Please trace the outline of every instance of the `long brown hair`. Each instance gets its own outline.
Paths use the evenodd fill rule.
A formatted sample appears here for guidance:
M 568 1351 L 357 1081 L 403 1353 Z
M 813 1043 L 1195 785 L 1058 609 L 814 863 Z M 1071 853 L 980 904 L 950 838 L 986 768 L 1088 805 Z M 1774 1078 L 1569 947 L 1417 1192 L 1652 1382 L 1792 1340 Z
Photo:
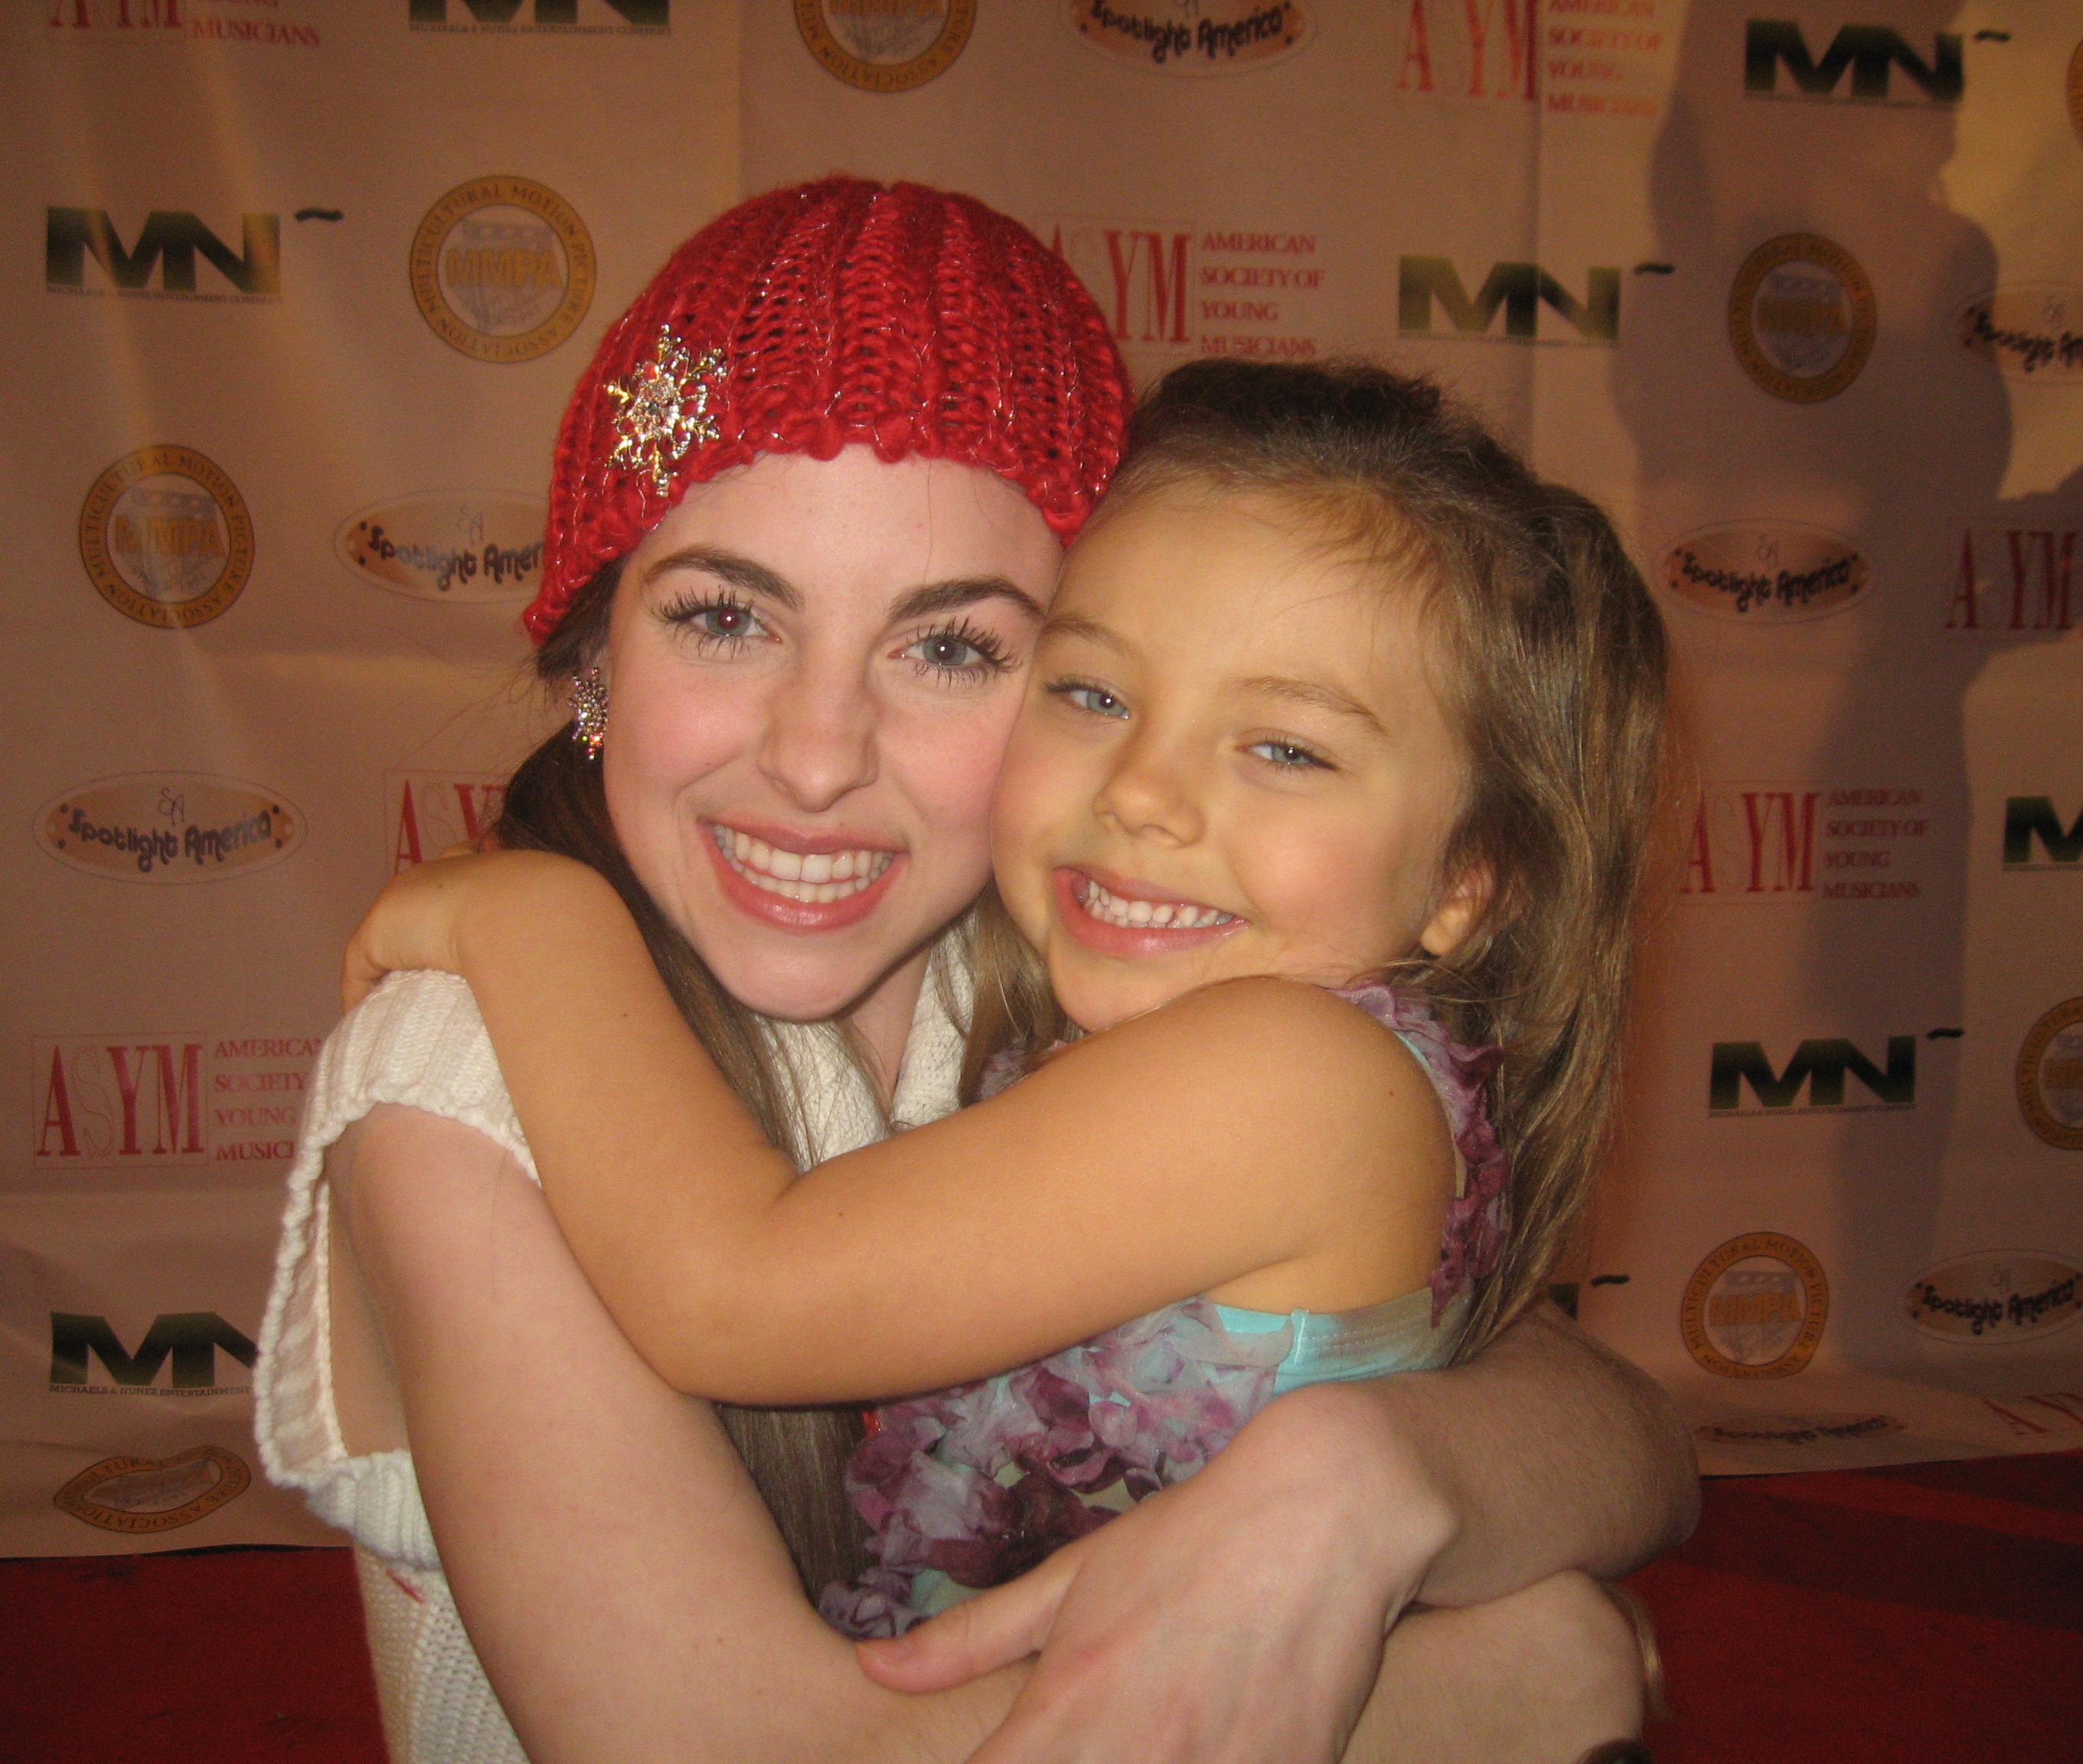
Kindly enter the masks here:
M 1434 384 L 1363 361 L 1279 365 L 1215 359 L 1177 367 L 1147 394 L 1132 425 L 1127 455 L 1094 524 L 1140 497 L 1175 488 L 1272 495 L 1341 555 L 1355 555 L 1422 590 L 1441 644 L 1441 696 L 1468 759 L 1469 782 L 1438 879 L 1488 873 L 1489 897 L 1468 936 L 1448 957 L 1401 964 L 1393 978 L 1425 991 L 1460 1040 L 1505 1050 L 1492 1089 L 1493 1116 L 1511 1165 L 1511 1227 L 1498 1267 L 1481 1283 L 1460 1352 L 1473 1354 L 1538 1297 L 1581 1218 L 1611 1126 L 1633 971 L 1637 920 L 1665 786 L 1666 639 L 1656 607 L 1604 514 L 1582 496 L 1540 478 Z M 968 1096 L 996 1045 L 1045 1046 L 1066 1028 L 1033 954 L 988 897 L 977 927 L 977 1035 L 964 1076 Z
M 771 1142 L 786 1150 L 802 1141 L 803 1108 L 784 1061 L 777 1059 L 759 1017 L 727 992 L 639 882 L 625 857 L 609 817 L 599 766 L 560 728 L 523 761 L 509 781 L 496 836 L 505 847 L 551 851 L 587 864 L 611 881 L 637 924 L 657 968 L 687 1024 Z M 782 1533 L 806 1589 L 813 1598 L 827 1582 L 854 1579 L 867 1565 L 864 1536 L 844 1491 L 845 1462 L 863 1433 L 859 1413 L 842 1409 L 758 1409 L 718 1405 L 719 1416 Z M 535 670 L 544 683 L 560 689 L 601 657 L 621 567 L 619 562 L 603 568 L 588 583 L 536 656 Z

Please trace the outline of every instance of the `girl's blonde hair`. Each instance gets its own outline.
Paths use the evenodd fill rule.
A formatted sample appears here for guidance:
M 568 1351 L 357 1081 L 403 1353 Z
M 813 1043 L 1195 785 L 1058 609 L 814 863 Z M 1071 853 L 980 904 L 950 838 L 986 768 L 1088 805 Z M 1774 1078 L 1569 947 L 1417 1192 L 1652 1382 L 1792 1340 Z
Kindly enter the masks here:
M 1413 960 L 1393 977 L 1425 991 L 1458 1039 L 1505 1050 L 1492 1089 L 1493 1116 L 1510 1163 L 1511 1225 L 1498 1266 L 1481 1284 L 1460 1352 L 1472 1354 L 1540 1296 L 1584 1209 L 1612 1123 L 1645 876 L 1663 791 L 1667 655 L 1663 627 L 1650 594 L 1605 516 L 1584 497 L 1540 479 L 1434 383 L 1361 361 L 1280 365 L 1210 359 L 1175 369 L 1147 394 L 1134 421 L 1127 457 L 1096 520 L 1152 493 L 1196 489 L 1278 497 L 1341 555 L 1357 555 L 1422 590 L 1439 644 L 1439 691 L 1469 762 L 1466 797 L 1440 865 L 1439 881 L 1486 877 L 1488 897 L 1466 939 L 1446 958 Z M 978 1011 L 964 1085 L 971 1095 L 992 1052 L 1008 1045 L 1043 1046 L 1067 1031 L 1036 959 L 990 898 L 975 921 Z

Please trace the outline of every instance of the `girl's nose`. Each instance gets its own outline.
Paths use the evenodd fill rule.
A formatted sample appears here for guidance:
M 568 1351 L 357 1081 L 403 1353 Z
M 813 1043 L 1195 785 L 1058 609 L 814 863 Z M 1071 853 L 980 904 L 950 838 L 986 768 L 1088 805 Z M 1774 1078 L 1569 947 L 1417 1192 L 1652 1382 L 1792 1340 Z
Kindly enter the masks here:
M 1206 823 L 1189 768 L 1147 738 L 1125 744 L 1093 805 L 1097 817 L 1133 837 L 1150 837 L 1177 845 L 1191 844 L 1202 835 Z
M 864 683 L 856 675 L 805 669 L 792 674 L 769 701 L 768 725 L 761 752 L 762 772 L 784 797 L 806 813 L 821 813 L 874 780 L 877 774 L 877 707 Z

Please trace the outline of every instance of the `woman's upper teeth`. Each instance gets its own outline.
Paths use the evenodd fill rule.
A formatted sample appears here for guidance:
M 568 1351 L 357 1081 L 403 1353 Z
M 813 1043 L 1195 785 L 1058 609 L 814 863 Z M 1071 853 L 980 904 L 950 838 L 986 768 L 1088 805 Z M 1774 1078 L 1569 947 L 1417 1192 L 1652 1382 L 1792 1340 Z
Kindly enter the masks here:
M 825 853 L 801 853 L 779 848 L 746 833 L 716 823 L 712 831 L 720 852 L 737 872 L 758 886 L 792 899 L 826 902 L 865 889 L 880 877 L 894 859 L 891 852 L 866 848 Z
M 1080 903 L 1089 915 L 1106 923 L 1136 929 L 1203 929 L 1231 921 L 1235 916 L 1213 907 L 1191 902 L 1155 902 L 1142 899 L 1125 899 L 1111 893 L 1096 881 L 1085 878 L 1080 892 Z

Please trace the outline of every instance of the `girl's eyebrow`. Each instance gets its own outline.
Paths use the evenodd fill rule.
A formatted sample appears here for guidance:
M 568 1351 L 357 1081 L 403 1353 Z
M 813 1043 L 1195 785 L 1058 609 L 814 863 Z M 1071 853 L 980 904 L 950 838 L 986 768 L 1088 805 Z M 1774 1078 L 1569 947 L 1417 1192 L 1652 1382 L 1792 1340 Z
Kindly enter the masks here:
M 1378 716 L 1363 703 L 1337 688 L 1323 683 L 1292 676 L 1259 676 L 1237 681 L 1237 688 L 1316 708 L 1356 720 L 1376 734 L 1387 734 Z
M 1122 637 L 1103 623 L 1071 612 L 1050 615 L 1043 628 L 1042 636 L 1051 637 L 1064 637 L 1088 640 L 1118 652 L 1125 652 L 1128 646 Z
M 710 546 L 686 547 L 656 561 L 644 571 L 643 585 L 647 587 L 662 575 L 680 569 L 698 570 L 713 576 L 747 594 L 768 599 L 790 611 L 800 611 L 803 602 L 800 592 L 775 571 L 737 553 Z

